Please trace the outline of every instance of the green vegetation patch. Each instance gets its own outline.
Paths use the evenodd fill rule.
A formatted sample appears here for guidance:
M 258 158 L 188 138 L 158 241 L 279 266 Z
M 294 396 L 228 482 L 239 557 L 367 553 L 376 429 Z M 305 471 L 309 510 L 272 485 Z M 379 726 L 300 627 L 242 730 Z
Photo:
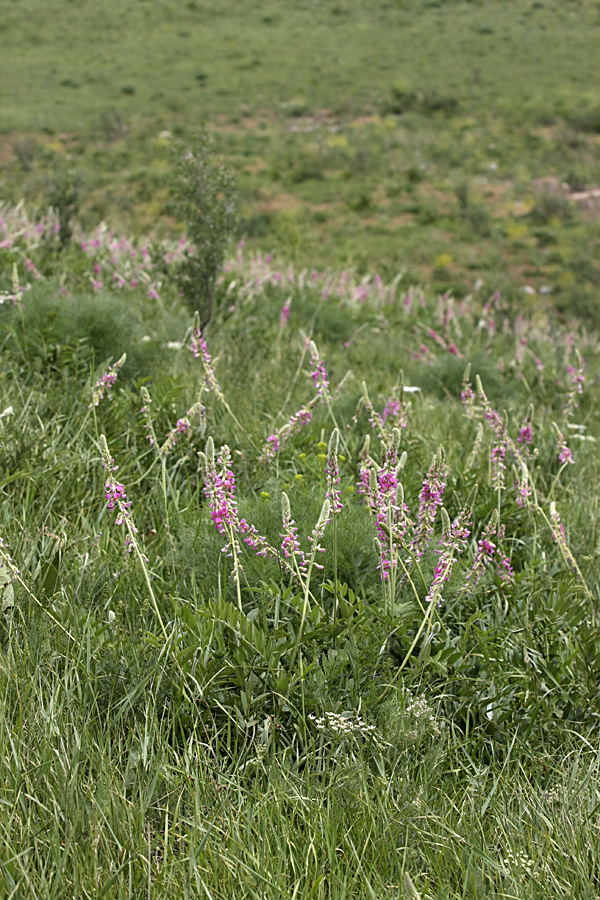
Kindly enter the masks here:
M 457 299 L 346 270 L 306 270 L 238 250 L 216 282 L 221 298 L 205 331 L 184 310 L 169 276 L 184 251 L 177 242 L 150 243 L 71 222 L 72 240 L 62 247 L 57 215 L 36 219 L 21 209 L 3 208 L 5 268 L 0 287 L 0 452 L 3 458 L 0 502 L 0 733 L 3 791 L 9 813 L 2 818 L 1 888 L 43 896 L 148 893 L 158 896 L 338 896 L 498 896 L 537 897 L 555 890 L 593 897 L 596 880 L 598 679 L 598 512 L 592 486 L 598 479 L 597 341 L 575 322 L 563 329 L 551 312 L 493 293 Z

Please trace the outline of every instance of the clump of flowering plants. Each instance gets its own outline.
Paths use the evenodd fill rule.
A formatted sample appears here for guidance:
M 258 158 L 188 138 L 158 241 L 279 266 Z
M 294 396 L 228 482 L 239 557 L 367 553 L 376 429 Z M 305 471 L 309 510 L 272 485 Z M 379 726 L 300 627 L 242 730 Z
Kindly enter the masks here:
M 511 608 L 530 570 L 569 577 L 581 589 L 587 572 L 568 495 L 594 450 L 592 417 L 595 347 L 580 334 L 581 355 L 540 320 L 514 319 L 500 297 L 430 298 L 426 292 L 348 273 L 299 272 L 265 257 L 248 257 L 241 248 L 219 277 L 230 307 L 205 330 L 196 315 L 186 337 L 177 343 L 177 373 L 172 382 L 151 370 L 137 383 L 142 395 L 125 414 L 131 381 L 116 388 L 122 359 L 88 383 L 89 364 L 80 382 L 89 426 L 103 425 L 127 478 L 109 466 L 97 498 L 116 540 L 99 542 L 99 553 L 118 551 L 114 572 L 144 567 L 167 630 L 181 627 L 179 612 L 167 620 L 166 585 L 197 609 L 217 597 L 220 621 L 235 620 L 228 652 L 242 655 L 244 633 L 262 649 L 262 640 L 282 641 L 274 691 L 289 700 L 311 666 L 319 670 L 329 646 L 350 670 L 352 654 L 376 643 L 369 629 L 386 649 L 370 670 L 373 682 L 398 658 L 403 677 L 460 636 L 463 611 L 488 615 L 492 597 Z M 125 241 L 104 229 L 88 234 L 73 228 L 89 275 L 109 291 L 156 292 L 156 311 L 169 288 L 168 272 L 189 246 Z M 55 289 L 35 252 L 37 223 L 52 241 L 52 220 L 30 223 L 6 216 L 3 235 L 18 264 L 18 289 L 7 274 L 1 287 L 9 297 L 2 308 L 7 318 L 22 315 L 37 290 Z M 344 338 L 332 343 L 318 312 L 327 304 Z M 71 290 L 74 282 L 61 276 L 55 291 Z M 251 682 L 254 664 L 237 660 Z M 389 650 L 393 633 L 397 656 Z

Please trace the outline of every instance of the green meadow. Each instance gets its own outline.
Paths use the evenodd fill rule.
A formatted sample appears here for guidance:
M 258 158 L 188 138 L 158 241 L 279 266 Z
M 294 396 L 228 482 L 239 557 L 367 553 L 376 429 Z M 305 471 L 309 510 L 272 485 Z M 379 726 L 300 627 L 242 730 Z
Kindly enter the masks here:
M 66 178 L 76 184 L 79 213 L 89 227 L 103 218 L 130 231 L 168 233 L 177 227 L 169 191 L 173 141 L 190 139 L 204 121 L 210 124 L 221 151 L 236 172 L 242 197 L 239 236 L 266 252 L 277 250 L 301 265 L 339 265 L 393 277 L 402 269 L 407 284 L 431 283 L 435 290 L 468 293 L 479 279 L 492 289 L 515 292 L 525 284 L 552 294 L 556 307 L 594 319 L 598 290 L 598 199 L 575 199 L 598 186 L 600 103 L 596 61 L 600 14 L 595 2 L 358 2 L 238 3 L 110 3 L 15 2 L 0 12 L 0 37 L 9 50 L 0 63 L 0 189 L 6 199 L 45 206 Z
M 600 5 L 589 2 L 359 0 L 116 2 L 10 0 L 0 8 L 0 477 L 0 898 L 157 898 L 361 900 L 597 897 L 600 890 L 600 767 L 599 478 L 600 93 L 597 74 Z

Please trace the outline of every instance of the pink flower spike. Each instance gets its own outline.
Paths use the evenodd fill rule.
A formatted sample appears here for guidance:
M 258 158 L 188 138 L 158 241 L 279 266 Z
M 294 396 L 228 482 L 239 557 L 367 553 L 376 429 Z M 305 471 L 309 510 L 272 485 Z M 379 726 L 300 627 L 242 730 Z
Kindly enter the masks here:
M 434 456 L 430 467 L 423 483 L 419 498 L 419 508 L 412 548 L 417 558 L 421 558 L 429 545 L 433 531 L 433 526 L 438 507 L 441 506 L 446 482 L 447 468 L 444 458 L 443 448 L 441 446 Z
M 459 592 L 460 594 L 464 593 L 471 595 L 481 580 L 486 570 L 496 551 L 497 546 L 492 540 L 497 531 L 498 525 L 498 515 L 497 510 L 495 510 L 478 543 L 478 547 L 474 561 L 462 587 Z
M 557 423 L 552 423 L 555 429 L 557 442 L 558 457 L 561 464 L 574 464 L 572 452 L 567 444 L 564 436 L 556 424 Z
M 326 498 L 330 501 L 332 517 L 336 515 L 343 509 L 339 487 L 340 479 L 338 461 L 339 433 L 337 428 L 334 428 L 330 438 L 328 449 L 327 459 L 325 467 L 325 474 L 327 486 Z
M 311 403 L 301 408 L 298 412 L 294 414 L 286 424 L 269 435 L 263 447 L 259 461 L 264 463 L 269 461 L 274 458 L 301 429 L 304 425 L 308 424 L 312 420 L 313 414 L 311 408 L 315 401 L 311 401 Z
M 283 330 L 287 326 L 290 314 L 291 308 L 291 298 L 288 298 L 285 303 L 280 312 L 279 319 L 279 327 Z
M 205 377 L 204 381 L 206 389 L 215 393 L 219 399 L 223 399 L 223 395 L 215 373 L 215 365 L 208 351 L 205 339 L 203 337 L 199 321 L 199 315 L 196 311 L 193 322 L 191 340 L 191 348 L 194 358 L 201 359 L 204 370 Z
M 311 365 L 312 363 L 311 375 L 317 394 L 325 402 L 330 401 L 330 390 L 327 372 L 324 364 L 319 355 L 318 349 L 313 341 L 310 341 L 309 347 L 311 356 Z
M 89 405 L 90 410 L 94 406 L 98 406 L 100 402 L 104 397 L 106 392 L 111 389 L 116 382 L 119 371 L 126 361 L 126 354 L 123 354 L 121 358 L 112 366 L 111 365 L 96 383 L 94 387 L 92 401 Z
M 575 559 L 568 545 L 563 524 L 558 513 L 555 502 L 551 502 L 550 507 L 550 524 L 553 538 L 555 542 L 559 547 L 562 553 L 564 560 L 573 572 L 577 572 L 578 567 Z
M 132 504 L 127 498 L 124 486 L 117 481 L 114 474 L 118 469 L 109 451 L 105 436 L 101 434 L 100 439 L 103 465 L 108 473 L 105 483 L 105 494 L 108 510 L 116 512 L 114 525 L 126 525 L 127 535 L 125 541 L 125 552 L 129 554 L 133 548 L 137 549 L 135 536 L 138 532 L 132 518 L 130 508 Z

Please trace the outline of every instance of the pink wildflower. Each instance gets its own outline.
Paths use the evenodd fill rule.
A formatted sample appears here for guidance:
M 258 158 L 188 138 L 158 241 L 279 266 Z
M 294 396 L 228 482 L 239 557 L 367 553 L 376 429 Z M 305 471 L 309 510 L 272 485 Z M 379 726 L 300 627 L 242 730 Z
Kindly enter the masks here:
M 577 369 L 571 365 L 567 365 L 567 371 L 571 379 L 571 387 L 567 395 L 567 399 L 563 412 L 563 417 L 568 418 L 571 416 L 578 405 L 577 396 L 582 394 L 585 382 L 584 367 L 584 361 L 577 350 L 576 352 L 578 365 Z
M 125 540 L 125 549 L 128 554 L 136 546 L 134 535 L 139 532 L 132 519 L 130 508 L 132 504 L 128 501 L 124 486 L 117 481 L 114 474 L 118 469 L 109 451 L 105 436 L 101 434 L 100 441 L 103 459 L 103 465 L 109 473 L 105 482 L 105 492 L 107 507 L 110 511 L 116 510 L 115 525 L 126 525 L 127 533 Z
M 394 418 L 399 415 L 401 410 L 401 406 L 400 401 L 393 397 L 390 397 L 383 411 L 382 417 L 384 424 L 390 416 Z
M 325 474 L 327 486 L 326 498 L 330 501 L 332 515 L 335 515 L 341 511 L 343 507 L 341 500 L 341 494 L 339 488 L 340 478 L 338 462 L 339 432 L 335 427 L 330 438 L 328 449 L 327 459 L 325 467 Z
M 126 360 L 126 354 L 123 354 L 121 358 L 113 365 L 108 368 L 107 370 L 96 383 L 94 387 L 92 401 L 89 405 L 90 410 L 94 406 L 98 406 L 100 402 L 104 397 L 106 392 L 111 389 L 116 382 L 119 372 Z
M 504 489 L 505 485 L 505 476 L 506 466 L 505 462 L 506 454 L 506 442 L 495 443 L 490 452 L 491 470 L 491 483 L 494 490 L 500 491 Z
M 291 309 L 289 300 L 288 299 L 280 311 L 279 320 L 279 327 L 283 330 L 287 326 L 290 314 Z
M 284 556 L 287 560 L 295 559 L 302 574 L 307 570 L 307 561 L 304 553 L 301 549 L 298 537 L 298 530 L 294 520 L 292 517 L 290 503 L 286 493 L 282 491 L 282 510 L 283 532 L 280 536 L 282 539 L 281 549 Z
M 555 542 L 559 547 L 562 553 L 564 559 L 568 566 L 575 572 L 577 572 L 577 563 L 568 545 L 563 524 L 558 513 L 555 502 L 550 503 L 550 522 L 553 538 Z
M 446 482 L 447 468 L 444 459 L 444 453 L 441 446 L 434 456 L 430 467 L 424 480 L 419 497 L 419 507 L 414 537 L 412 543 L 412 548 L 417 558 L 422 557 L 429 544 L 433 531 L 433 525 L 438 507 L 441 506 Z
M 475 395 L 470 380 L 470 376 L 471 364 L 469 364 L 464 372 L 461 388 L 461 399 L 465 413 L 468 419 L 474 419 L 476 414 L 475 411 Z
M 516 494 L 516 502 L 519 507 L 522 508 L 526 505 L 532 493 L 532 489 L 530 484 L 527 466 L 523 463 L 520 474 L 515 475 L 514 489 Z
M 326 403 L 330 400 L 330 391 L 328 375 L 324 363 L 320 357 L 316 344 L 312 341 L 310 342 L 311 366 L 311 377 L 318 396 Z
M 205 376 L 205 385 L 208 390 L 213 392 L 220 398 L 224 397 L 216 377 L 215 371 L 215 367 L 202 334 L 199 323 L 199 314 L 195 313 L 192 329 L 191 342 L 191 348 L 194 358 L 200 358 L 203 365 Z
M 478 549 L 473 563 L 468 573 L 464 583 L 459 593 L 463 593 L 472 594 L 479 583 L 496 551 L 497 547 L 491 540 L 496 533 L 498 522 L 498 515 L 496 510 L 478 542 Z
M 522 425 L 520 429 L 518 438 L 518 442 L 522 444 L 531 444 L 533 435 L 531 423 L 526 420 Z
M 292 438 L 299 432 L 301 428 L 312 420 L 313 414 L 311 408 L 315 401 L 311 401 L 311 403 L 302 407 L 298 412 L 294 414 L 286 424 L 272 433 L 267 439 L 262 451 L 260 458 L 260 462 L 267 462 L 274 458 Z
M 553 423 L 555 429 L 557 442 L 558 457 L 561 464 L 574 464 L 572 452 L 567 444 L 564 436 L 556 424 L 557 423 Z
M 200 454 L 203 468 L 204 482 L 204 493 L 208 501 L 211 517 L 218 532 L 228 538 L 222 552 L 234 557 L 238 560 L 235 578 L 242 569 L 239 559 L 241 555 L 241 548 L 239 537 L 260 556 L 271 556 L 276 559 L 279 555 L 258 532 L 255 527 L 239 516 L 235 492 L 235 477 L 232 469 L 231 452 L 227 445 L 222 446 L 217 459 L 215 459 L 214 444 L 212 438 L 208 438 L 205 453 Z
M 471 492 L 464 507 L 452 524 L 446 512 L 442 507 L 442 517 L 444 524 L 443 534 L 440 543 L 442 549 L 438 552 L 440 557 L 434 573 L 434 577 L 425 601 L 432 602 L 436 601 L 439 605 L 443 600 L 441 593 L 443 586 L 448 580 L 452 572 L 456 554 L 462 554 L 466 546 L 469 535 L 474 502 L 477 489 L 476 486 Z

